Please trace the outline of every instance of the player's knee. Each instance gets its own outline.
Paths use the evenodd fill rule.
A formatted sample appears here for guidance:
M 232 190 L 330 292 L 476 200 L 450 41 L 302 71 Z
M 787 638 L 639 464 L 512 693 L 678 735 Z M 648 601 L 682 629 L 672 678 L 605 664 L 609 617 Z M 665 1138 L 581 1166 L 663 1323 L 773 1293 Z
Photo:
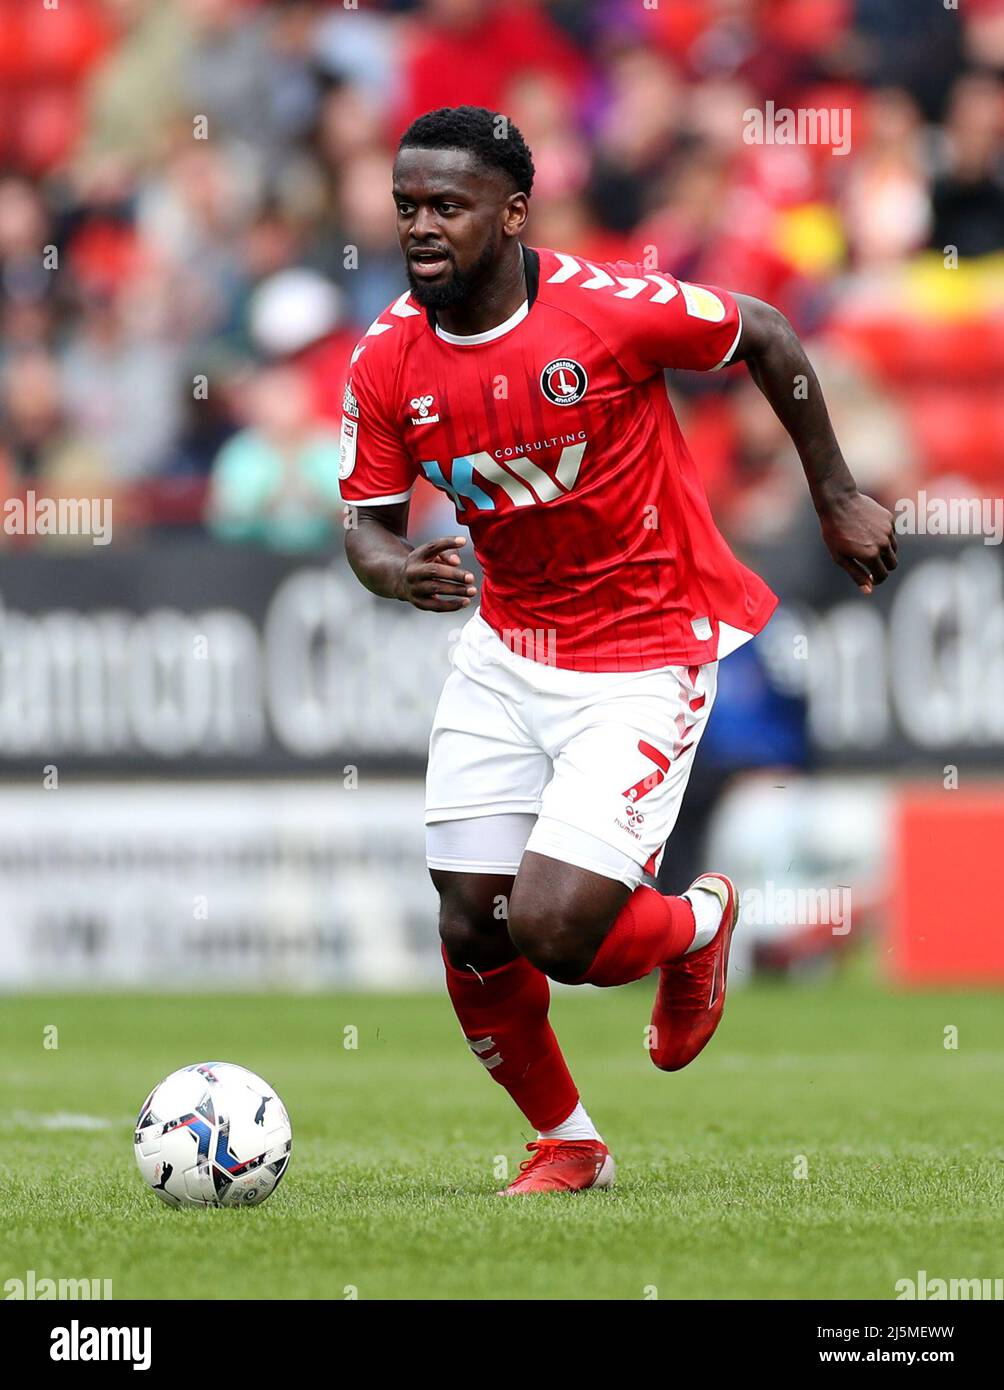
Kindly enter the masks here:
M 440 894 L 439 932 L 441 941 L 451 963 L 459 968 L 466 965 L 479 969 L 492 969 L 514 956 L 506 925 L 505 912 L 495 912 L 492 902 L 485 902 L 481 895 L 468 893 L 460 889 Z
M 510 916 L 509 933 L 515 946 L 535 967 L 556 981 L 572 983 L 582 978 L 592 962 L 597 947 L 592 934 L 581 921 L 550 906 L 544 906 L 539 910 L 518 906 Z
M 473 919 L 460 908 L 452 904 L 441 904 L 439 920 L 439 931 L 441 942 L 450 960 L 455 964 L 469 960 L 472 954 L 477 951 L 482 935 Z

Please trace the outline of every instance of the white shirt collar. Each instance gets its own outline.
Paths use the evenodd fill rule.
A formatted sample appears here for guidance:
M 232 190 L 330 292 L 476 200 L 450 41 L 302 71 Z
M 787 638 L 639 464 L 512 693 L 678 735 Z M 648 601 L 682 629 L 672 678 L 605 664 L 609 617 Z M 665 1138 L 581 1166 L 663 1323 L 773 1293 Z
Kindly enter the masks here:
M 474 346 L 492 341 L 508 333 L 524 319 L 529 311 L 529 302 L 525 299 L 514 313 L 502 323 L 481 333 L 469 335 L 460 335 L 449 333 L 437 323 L 435 329 L 437 336 L 448 343 L 460 346 Z
M 452 345 L 472 346 L 491 341 L 502 336 L 518 325 L 526 316 L 529 310 L 529 301 L 527 298 L 510 318 L 494 328 L 476 335 L 461 335 L 451 334 L 441 328 L 437 322 L 435 327 L 436 335 Z M 525 275 L 526 271 L 526 259 L 523 244 L 519 242 L 520 261 Z

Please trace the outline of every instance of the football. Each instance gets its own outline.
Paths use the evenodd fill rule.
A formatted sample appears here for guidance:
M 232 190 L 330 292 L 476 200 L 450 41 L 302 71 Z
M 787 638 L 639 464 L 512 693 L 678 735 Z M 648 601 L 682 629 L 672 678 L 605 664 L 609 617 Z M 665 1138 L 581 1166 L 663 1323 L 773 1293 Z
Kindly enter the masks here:
M 290 1161 L 292 1133 L 287 1111 L 275 1091 L 261 1077 L 240 1066 L 222 1061 L 193 1064 L 172 1073 L 154 1088 L 142 1106 L 134 1131 L 134 1150 L 140 1172 L 151 1190 L 171 1207 L 225 1207 L 257 1205 L 267 1199 L 276 1188 Z

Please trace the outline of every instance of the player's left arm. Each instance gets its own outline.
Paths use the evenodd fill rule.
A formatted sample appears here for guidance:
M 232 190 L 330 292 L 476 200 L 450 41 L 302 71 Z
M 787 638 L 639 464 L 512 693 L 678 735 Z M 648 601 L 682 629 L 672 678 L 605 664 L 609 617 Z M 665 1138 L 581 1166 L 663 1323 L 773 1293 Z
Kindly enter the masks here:
M 821 526 L 824 541 L 834 561 L 850 575 L 866 595 L 897 566 L 894 517 L 876 501 L 860 492 L 840 451 L 817 378 L 800 341 L 790 323 L 781 312 L 756 298 L 735 294 L 742 316 L 742 331 L 731 361 L 745 361 L 754 381 L 789 434 L 799 454 Z M 796 381 L 804 387 L 796 394 Z

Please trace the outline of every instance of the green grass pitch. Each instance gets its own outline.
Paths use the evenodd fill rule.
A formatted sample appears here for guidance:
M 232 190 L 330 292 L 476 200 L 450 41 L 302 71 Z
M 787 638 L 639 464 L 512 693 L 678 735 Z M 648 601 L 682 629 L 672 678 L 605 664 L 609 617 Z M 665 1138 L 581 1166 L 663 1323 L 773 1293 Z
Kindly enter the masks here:
M 499 1156 L 516 1168 L 527 1125 L 465 1047 L 445 996 L 87 997 L 6 998 L 0 1003 L 0 1286 L 11 1277 L 112 1278 L 115 1298 L 328 1298 L 395 1299 L 892 1298 L 899 1278 L 1000 1276 L 1004 1210 L 1004 1012 L 998 995 L 894 994 L 847 980 L 813 988 L 753 987 L 732 994 L 719 1035 L 689 1070 L 668 1076 L 653 1069 L 642 1046 L 652 987 L 557 993 L 552 1014 L 584 1099 L 619 1162 L 619 1184 L 613 1192 L 507 1202 L 495 1196 Z M 275 1195 L 261 1209 L 177 1212 L 161 1206 L 142 1184 L 132 1157 L 132 1122 L 147 1091 L 169 1070 L 210 1057 L 238 1062 L 266 1076 L 289 1107 L 294 1129 L 292 1165 Z M 42 1047 L 45 1026 L 58 1028 L 58 1049 Z M 944 1047 L 947 1027 L 958 1028 L 958 1049 Z M 354 1026 L 359 1047 L 342 1045 Z

